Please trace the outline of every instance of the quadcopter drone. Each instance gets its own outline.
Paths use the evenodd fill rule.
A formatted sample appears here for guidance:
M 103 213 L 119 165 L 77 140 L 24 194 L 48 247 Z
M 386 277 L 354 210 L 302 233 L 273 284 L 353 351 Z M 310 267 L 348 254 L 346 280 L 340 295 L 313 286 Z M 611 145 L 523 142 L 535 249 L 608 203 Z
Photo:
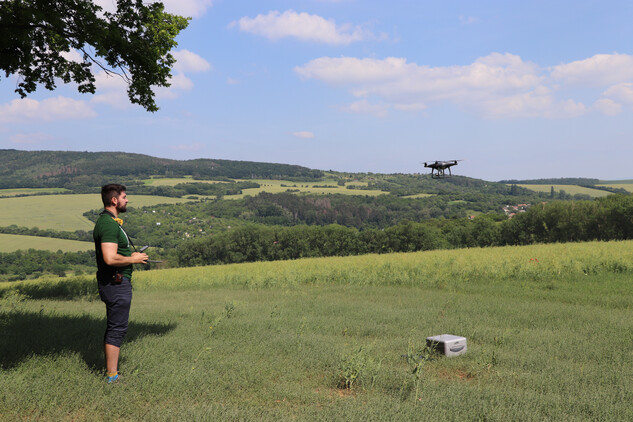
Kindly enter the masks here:
M 431 178 L 443 178 L 452 176 L 450 168 L 452 166 L 457 165 L 459 160 L 453 160 L 449 161 L 443 161 L 425 162 L 423 163 L 425 168 L 431 168 Z M 449 176 L 445 175 L 445 170 L 448 170 Z

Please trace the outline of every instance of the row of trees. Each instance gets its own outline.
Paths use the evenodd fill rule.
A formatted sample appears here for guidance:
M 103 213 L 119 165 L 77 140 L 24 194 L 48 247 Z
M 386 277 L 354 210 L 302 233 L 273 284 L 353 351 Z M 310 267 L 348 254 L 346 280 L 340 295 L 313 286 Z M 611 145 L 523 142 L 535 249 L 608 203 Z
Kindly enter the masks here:
M 32 275 L 47 273 L 55 274 L 59 276 L 65 276 L 67 270 L 72 268 L 77 272 L 81 268 L 91 268 L 95 266 L 95 251 L 77 252 L 64 252 L 60 251 L 54 252 L 41 250 L 30 249 L 26 251 L 19 250 L 11 253 L 0 253 L 0 275 L 7 276 L 8 281 L 20 280 Z
M 177 266 L 187 266 L 213 264 L 279 260 L 311 257 L 355 255 L 359 254 L 436 249 L 441 247 L 439 231 L 423 224 L 413 223 L 406 223 L 384 230 L 368 230 L 360 232 L 356 229 L 344 227 L 339 225 L 278 227 L 257 225 L 251 225 L 231 230 L 216 236 L 184 244 L 179 247 L 176 254 Z
M 474 219 L 433 220 L 425 222 L 403 222 L 385 229 L 375 229 L 359 230 L 334 224 L 325 226 L 308 226 L 302 225 L 289 227 L 250 225 L 227 231 L 218 235 L 183 244 L 176 250 L 176 264 L 182 266 L 276 260 L 309 257 L 354 255 L 369 253 L 407 252 L 436 249 L 494 246 L 576 241 L 633 239 L 633 196 L 614 195 L 593 201 L 557 202 L 539 204 L 509 220 L 500 221 L 492 216 L 481 216 Z
M 145 185 L 128 187 L 128 192 L 135 195 L 153 195 L 178 198 L 189 195 L 196 195 L 215 196 L 220 198 L 225 195 L 235 195 L 242 194 L 242 189 L 257 188 L 261 187 L 258 183 L 247 181 L 236 182 L 232 181 L 217 183 L 180 183 L 173 186 L 157 186 Z
M 395 225 L 404 220 L 413 221 L 422 221 L 439 218 L 455 219 L 465 217 L 473 213 L 499 213 L 511 198 L 501 195 L 488 195 L 472 193 L 461 195 L 440 195 L 423 198 L 403 198 L 391 195 L 368 196 L 332 194 L 326 195 L 298 195 L 290 193 L 261 193 L 257 195 L 229 201 L 218 201 L 214 200 L 174 205 L 163 205 L 145 209 L 141 212 L 129 212 L 126 216 L 126 222 L 132 233 L 137 228 L 143 228 L 142 236 L 155 238 L 160 244 L 167 244 L 167 239 L 154 236 L 155 232 L 165 234 L 168 226 L 173 234 L 182 231 L 190 231 L 192 224 L 201 225 L 195 229 L 209 234 L 221 231 L 226 225 L 237 226 L 247 223 L 284 226 L 305 225 L 322 225 L 337 224 L 362 230 L 373 228 L 385 228 Z M 528 203 L 539 199 L 535 196 L 515 198 L 515 200 Z
M 58 231 L 50 229 L 41 229 L 37 227 L 28 228 L 15 225 L 10 225 L 12 226 L 0 227 L 0 233 L 7 234 L 24 235 L 63 239 L 83 241 L 93 241 L 92 232 L 83 230 L 77 230 L 73 232 L 65 231 Z

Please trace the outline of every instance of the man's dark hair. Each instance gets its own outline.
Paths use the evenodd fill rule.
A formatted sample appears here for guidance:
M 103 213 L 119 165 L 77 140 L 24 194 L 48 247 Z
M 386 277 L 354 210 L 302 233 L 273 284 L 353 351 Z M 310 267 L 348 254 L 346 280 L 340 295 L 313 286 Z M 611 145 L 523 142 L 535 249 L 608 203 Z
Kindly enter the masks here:
M 126 186 L 119 184 L 109 184 L 102 187 L 101 192 L 102 201 L 105 207 L 112 205 L 112 198 L 117 197 L 122 193 L 126 191 Z

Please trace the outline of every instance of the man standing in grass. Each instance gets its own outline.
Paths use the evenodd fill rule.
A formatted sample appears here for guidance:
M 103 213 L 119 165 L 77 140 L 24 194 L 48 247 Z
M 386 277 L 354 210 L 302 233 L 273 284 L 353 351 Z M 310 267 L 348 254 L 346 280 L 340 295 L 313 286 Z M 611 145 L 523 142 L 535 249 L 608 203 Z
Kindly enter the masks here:
M 130 240 L 122 227 L 123 221 L 119 218 L 119 214 L 126 212 L 127 198 L 125 186 L 118 184 L 109 184 L 102 187 L 101 193 L 104 209 L 97 221 L 94 228 L 93 235 L 96 253 L 98 290 L 102 301 L 106 304 L 107 318 L 107 325 L 104 338 L 104 342 L 107 379 L 109 383 L 118 380 L 118 365 L 120 349 L 124 337 L 127 331 L 129 314 L 132 296 L 131 278 L 134 264 L 145 264 L 149 258 L 145 253 L 132 252 Z

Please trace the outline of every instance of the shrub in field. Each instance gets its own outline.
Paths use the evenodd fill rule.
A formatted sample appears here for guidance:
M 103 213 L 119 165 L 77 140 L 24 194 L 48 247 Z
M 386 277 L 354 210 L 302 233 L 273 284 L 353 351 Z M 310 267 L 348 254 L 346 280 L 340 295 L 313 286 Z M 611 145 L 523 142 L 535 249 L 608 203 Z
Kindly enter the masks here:
M 373 385 L 380 369 L 380 362 L 375 361 L 362 346 L 350 354 L 343 356 L 337 376 L 337 387 L 341 389 L 352 389 L 356 387 L 370 388 Z

